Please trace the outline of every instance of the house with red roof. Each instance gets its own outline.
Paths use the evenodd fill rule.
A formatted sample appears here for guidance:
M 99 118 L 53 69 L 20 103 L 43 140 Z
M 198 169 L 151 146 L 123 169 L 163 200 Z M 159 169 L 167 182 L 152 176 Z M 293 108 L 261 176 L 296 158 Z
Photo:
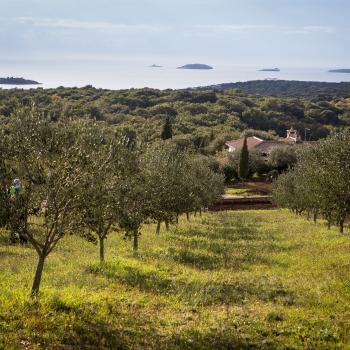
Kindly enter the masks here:
M 249 152 L 254 150 L 260 152 L 263 157 L 267 157 L 271 151 L 275 148 L 288 147 L 298 145 L 303 145 L 313 143 L 312 141 L 302 141 L 298 133 L 295 129 L 291 128 L 292 129 L 287 130 L 287 134 L 285 138 L 281 138 L 274 140 L 264 140 L 258 137 L 254 136 L 247 137 L 247 144 Z M 244 138 L 240 138 L 242 139 L 228 141 L 224 144 L 227 146 L 228 152 L 234 152 L 241 149 L 244 142 Z

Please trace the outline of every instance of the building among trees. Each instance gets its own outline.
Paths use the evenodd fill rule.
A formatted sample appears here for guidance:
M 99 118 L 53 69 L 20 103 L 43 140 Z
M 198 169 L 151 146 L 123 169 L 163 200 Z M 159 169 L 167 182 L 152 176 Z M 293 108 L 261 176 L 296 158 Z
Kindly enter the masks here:
M 271 153 L 273 149 L 293 146 L 297 146 L 314 143 L 311 141 L 303 141 L 297 131 L 292 126 L 287 132 L 286 137 L 273 140 L 265 140 L 255 136 L 246 137 L 247 146 L 249 151 L 255 151 L 259 152 L 263 157 L 267 157 Z M 241 139 L 228 141 L 225 144 L 229 152 L 231 153 L 242 149 L 244 143 L 245 137 L 242 137 Z

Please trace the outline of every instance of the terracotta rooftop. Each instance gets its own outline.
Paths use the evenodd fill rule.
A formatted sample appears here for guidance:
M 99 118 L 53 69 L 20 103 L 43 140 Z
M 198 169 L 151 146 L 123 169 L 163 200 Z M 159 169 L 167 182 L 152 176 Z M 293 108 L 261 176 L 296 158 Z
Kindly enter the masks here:
M 254 136 L 250 137 L 247 137 L 247 142 L 248 150 L 250 150 L 254 148 L 258 145 L 266 141 Z M 226 145 L 234 149 L 234 150 L 239 149 L 243 147 L 244 139 L 245 138 L 242 138 L 238 140 L 228 141 L 227 140 Z
M 268 141 L 263 141 L 254 148 L 264 153 L 266 153 L 270 151 L 274 148 L 281 147 L 285 147 L 295 143 L 295 142 L 276 140 L 266 140 Z
M 252 150 L 254 149 L 258 150 L 262 153 L 269 153 L 273 148 L 290 146 L 295 145 L 309 145 L 317 143 L 317 141 L 302 141 L 298 134 L 298 133 L 295 129 L 291 128 L 292 129 L 287 130 L 287 135 L 283 138 L 281 137 L 276 140 L 264 140 L 254 136 L 247 137 L 247 142 L 248 150 Z M 243 148 L 244 138 L 240 138 L 242 139 L 229 141 L 225 143 L 229 148 L 229 153 Z

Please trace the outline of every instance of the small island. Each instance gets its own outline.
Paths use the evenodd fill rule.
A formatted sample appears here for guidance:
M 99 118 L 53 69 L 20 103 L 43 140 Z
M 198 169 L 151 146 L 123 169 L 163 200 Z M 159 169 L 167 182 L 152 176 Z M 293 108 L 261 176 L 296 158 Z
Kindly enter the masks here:
M 0 78 L 0 85 L 38 85 L 42 84 L 38 82 L 37 81 L 25 79 L 21 77 L 21 78 L 12 77 L 8 77 L 6 78 Z
M 206 70 L 210 70 L 214 68 L 208 65 L 204 64 L 194 63 L 196 64 L 187 64 L 183 66 L 179 67 L 176 68 L 179 69 L 189 69 Z
M 278 68 L 270 68 L 270 69 L 268 68 L 266 69 L 261 69 L 258 71 L 267 72 L 280 72 L 280 69 Z
M 148 67 L 153 68 L 162 68 L 162 66 L 161 65 L 153 64 Z
M 333 70 L 329 70 L 328 72 L 333 73 L 350 73 L 350 69 L 331 69 Z

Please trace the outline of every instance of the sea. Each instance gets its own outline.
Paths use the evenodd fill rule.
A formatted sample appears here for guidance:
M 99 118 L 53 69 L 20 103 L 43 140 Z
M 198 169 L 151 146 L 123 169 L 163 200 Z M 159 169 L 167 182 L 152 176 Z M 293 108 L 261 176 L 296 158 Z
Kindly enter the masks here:
M 141 61 L 133 62 L 114 60 L 27 60 L 23 59 L 11 60 L 0 60 L 0 77 L 20 77 L 37 81 L 43 84 L 36 86 L 28 85 L 24 86 L 0 85 L 1 89 L 18 88 L 23 89 L 38 88 L 55 88 L 60 86 L 69 87 L 80 87 L 91 85 L 97 88 L 111 89 L 115 90 L 119 89 L 142 88 L 146 87 L 160 89 L 177 89 L 218 84 L 224 83 L 271 79 L 328 82 L 350 82 L 350 74 L 342 73 L 329 73 L 328 69 L 343 68 L 347 67 L 279 67 L 281 72 L 274 72 L 258 71 L 262 68 L 275 68 L 275 66 L 268 67 L 250 66 L 241 66 L 225 64 L 211 64 L 211 62 L 200 62 L 214 66 L 213 70 L 188 70 L 175 68 L 187 62 L 181 62 L 177 65 L 173 63 L 165 64 L 161 62 L 145 62 Z M 163 66 L 156 68 L 149 67 L 153 64 L 157 64 Z

